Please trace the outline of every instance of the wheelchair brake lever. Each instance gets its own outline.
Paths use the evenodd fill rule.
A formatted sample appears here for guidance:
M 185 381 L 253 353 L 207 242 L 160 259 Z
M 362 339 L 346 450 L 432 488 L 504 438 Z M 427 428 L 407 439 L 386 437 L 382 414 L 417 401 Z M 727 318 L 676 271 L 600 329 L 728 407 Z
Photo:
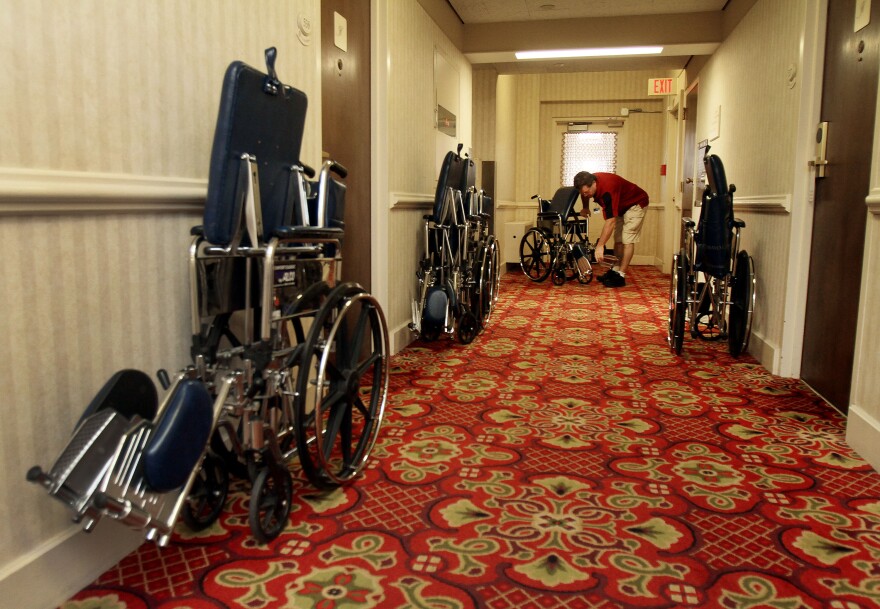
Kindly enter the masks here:
M 168 390 L 171 384 L 170 377 L 166 369 L 163 368 L 158 370 L 156 374 L 160 384 L 164 390 Z

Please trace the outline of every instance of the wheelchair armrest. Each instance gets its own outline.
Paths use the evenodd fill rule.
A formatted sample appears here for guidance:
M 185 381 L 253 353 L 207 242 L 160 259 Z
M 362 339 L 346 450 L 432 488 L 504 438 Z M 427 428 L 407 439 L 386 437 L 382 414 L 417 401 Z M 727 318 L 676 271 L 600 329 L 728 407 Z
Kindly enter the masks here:
M 558 212 L 550 211 L 538 212 L 538 219 L 558 220 L 562 220 L 561 216 Z
M 682 225 L 687 229 L 693 229 L 696 225 L 695 221 L 692 218 L 688 217 L 682 217 L 681 222 L 682 220 Z
M 738 218 L 734 218 L 732 222 L 732 226 L 736 228 L 743 228 L 746 226 L 745 221 L 742 220 Z
M 327 227 L 297 226 L 283 226 L 276 229 L 272 234 L 281 239 L 288 239 L 297 238 L 321 240 L 326 239 L 341 239 L 343 235 L 343 228 Z

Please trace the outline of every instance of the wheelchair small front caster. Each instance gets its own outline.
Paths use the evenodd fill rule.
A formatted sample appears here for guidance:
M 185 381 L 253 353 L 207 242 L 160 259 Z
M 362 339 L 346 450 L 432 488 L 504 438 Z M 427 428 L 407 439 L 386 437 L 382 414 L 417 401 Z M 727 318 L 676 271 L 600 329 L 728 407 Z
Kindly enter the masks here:
M 190 530 L 197 532 L 205 529 L 216 521 L 223 509 L 228 492 L 229 478 L 225 463 L 218 457 L 208 454 L 205 458 L 184 504 L 182 514 L 183 520 Z
M 479 332 L 480 327 L 476 316 L 469 310 L 464 310 L 458 322 L 457 335 L 459 341 L 463 344 L 470 344 L 475 338 Z
M 265 544 L 276 538 L 284 529 L 287 525 L 292 502 L 292 479 L 290 473 L 281 465 L 270 465 L 260 470 L 253 485 L 249 509 L 249 523 L 253 537 L 261 544 Z

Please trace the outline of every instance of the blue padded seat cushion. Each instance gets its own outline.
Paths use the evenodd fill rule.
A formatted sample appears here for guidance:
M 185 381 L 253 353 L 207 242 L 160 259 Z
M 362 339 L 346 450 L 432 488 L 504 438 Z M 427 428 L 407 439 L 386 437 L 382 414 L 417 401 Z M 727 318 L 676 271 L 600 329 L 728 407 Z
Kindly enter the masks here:
M 211 155 L 207 197 L 204 216 L 204 232 L 208 242 L 225 247 L 229 245 L 238 227 L 242 212 L 242 199 L 236 196 L 242 153 L 255 155 L 258 168 L 264 239 L 271 235 L 277 227 L 290 223 L 296 192 L 289 192 L 290 167 L 300 164 L 300 154 L 308 99 L 303 92 L 285 85 L 277 87 L 274 94 L 263 91 L 267 75 L 237 60 L 230 64 L 225 73 Z
M 177 488 L 184 484 L 201 456 L 213 428 L 213 410 L 212 399 L 203 384 L 199 380 L 190 379 L 181 382 L 177 387 L 168 406 L 157 425 L 144 451 L 143 459 L 145 480 L 150 488 L 158 492 L 166 492 Z

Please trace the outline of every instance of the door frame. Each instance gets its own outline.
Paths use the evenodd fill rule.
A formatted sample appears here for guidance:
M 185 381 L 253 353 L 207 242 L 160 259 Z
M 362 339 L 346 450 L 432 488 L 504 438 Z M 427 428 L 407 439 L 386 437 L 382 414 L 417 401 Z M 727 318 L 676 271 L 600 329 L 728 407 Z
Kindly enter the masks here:
M 824 66 L 825 40 L 827 21 L 828 0 L 818 0 L 807 4 L 800 47 L 799 70 L 801 85 L 795 159 L 789 250 L 782 344 L 771 366 L 771 372 L 785 377 L 799 378 L 803 353 L 803 343 L 815 197 L 815 171 L 808 163 L 814 159 L 816 126 L 820 120 Z
M 371 4 L 370 8 L 371 98 L 372 127 L 371 132 L 371 153 L 374 160 L 371 169 L 371 228 L 372 232 L 371 253 L 371 293 L 385 310 L 391 310 L 389 287 L 389 278 L 388 227 L 390 220 L 390 195 L 387 164 L 376 159 L 389 159 L 387 97 L 388 99 L 388 35 L 387 28 L 388 0 L 370 0 Z M 392 353 L 397 350 L 392 345 Z

